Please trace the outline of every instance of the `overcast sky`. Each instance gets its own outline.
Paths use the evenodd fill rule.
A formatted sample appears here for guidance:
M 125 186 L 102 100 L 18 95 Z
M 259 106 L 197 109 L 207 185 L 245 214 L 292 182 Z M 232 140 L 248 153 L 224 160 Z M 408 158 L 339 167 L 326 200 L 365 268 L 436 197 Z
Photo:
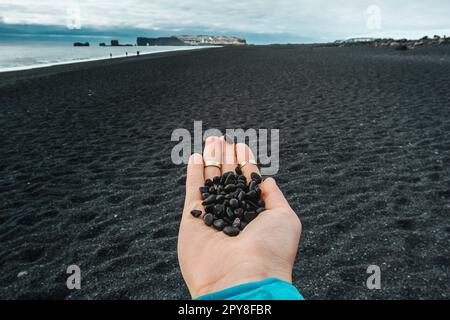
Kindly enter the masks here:
M 287 36 L 293 39 L 307 38 L 316 41 L 328 41 L 360 36 L 376 36 L 417 38 L 424 35 L 445 34 L 450 35 L 450 0 L 444 0 L 368 0 L 247 0 L 117 0 L 112 1 L 98 0 L 0 0 L 0 20 L 5 24 L 32 24 L 66 26 L 71 15 L 76 17 L 78 10 L 80 19 L 75 19 L 81 28 L 97 28 L 119 30 L 123 28 L 135 28 L 169 32 L 180 34 L 193 30 L 209 33 L 238 34 L 257 34 L 262 38 L 275 39 L 280 35 L 280 39 Z

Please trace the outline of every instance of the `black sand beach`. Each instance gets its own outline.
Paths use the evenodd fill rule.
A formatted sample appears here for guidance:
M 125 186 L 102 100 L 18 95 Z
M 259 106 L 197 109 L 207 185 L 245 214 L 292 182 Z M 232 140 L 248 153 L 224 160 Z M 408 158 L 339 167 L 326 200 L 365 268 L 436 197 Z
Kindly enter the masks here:
M 307 299 L 349 299 L 450 298 L 450 89 L 450 48 L 425 47 L 405 52 L 384 48 L 323 48 L 311 46 L 268 46 L 257 47 L 212 49 L 70 65 L 0 75 L 0 132 L 1 150 L 0 173 L 0 298 L 42 298 L 65 299 L 94 298 L 147 299 L 174 299 L 190 297 L 180 274 L 176 252 L 177 234 L 183 202 L 185 167 L 173 165 L 170 159 L 172 146 L 171 133 L 176 128 L 193 129 L 193 120 L 203 120 L 203 128 L 280 128 L 280 171 L 275 177 L 303 224 L 304 229 L 294 271 L 294 282 Z M 81 290 L 69 291 L 66 287 L 66 267 L 72 264 L 80 265 L 82 274 Z M 368 290 L 366 269 L 371 263 L 381 266 L 382 290 Z

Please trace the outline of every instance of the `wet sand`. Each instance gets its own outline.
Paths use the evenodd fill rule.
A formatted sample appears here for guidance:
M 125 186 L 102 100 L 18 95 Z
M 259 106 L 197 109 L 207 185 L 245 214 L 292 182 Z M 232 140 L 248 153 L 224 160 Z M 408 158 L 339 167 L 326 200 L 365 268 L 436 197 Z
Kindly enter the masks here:
M 179 271 L 176 252 L 177 234 L 183 202 L 185 167 L 171 164 L 171 132 L 178 127 L 193 131 L 193 120 L 203 120 L 203 128 L 280 128 L 280 171 L 275 177 L 292 206 L 301 218 L 304 230 L 294 270 L 294 282 L 307 299 L 349 299 L 450 298 L 450 221 L 450 49 L 443 47 L 426 47 L 404 52 L 383 48 L 325 48 L 310 46 L 264 46 L 260 47 L 210 49 L 79 64 L 0 74 L 0 139 L 1 143 L 0 178 L 0 298 L 110 299 L 167 299 L 190 298 Z M 66 267 L 72 264 L 80 265 L 82 273 L 82 290 L 71 291 L 66 288 Z M 381 266 L 382 290 L 368 290 L 366 269 L 370 263 Z

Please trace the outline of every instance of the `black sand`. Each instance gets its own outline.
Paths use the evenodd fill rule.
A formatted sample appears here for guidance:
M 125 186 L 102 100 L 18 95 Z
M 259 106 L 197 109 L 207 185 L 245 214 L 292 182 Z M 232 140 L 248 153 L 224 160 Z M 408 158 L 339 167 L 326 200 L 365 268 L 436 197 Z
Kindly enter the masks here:
M 317 48 L 305 46 L 275 46 L 270 47 L 228 48 L 96 62 L 0 75 L 0 134 L 1 148 L 0 177 L 0 298 L 148 298 L 153 299 L 190 298 L 179 271 L 176 252 L 177 234 L 184 193 L 184 166 L 175 166 L 170 161 L 172 131 L 180 126 L 193 131 L 193 120 L 203 120 L 205 128 L 280 128 L 281 169 L 276 177 L 291 204 L 302 219 L 304 230 L 294 273 L 295 283 L 307 299 L 326 298 L 364 299 L 369 298 L 450 298 L 449 274 L 450 258 L 450 48 L 418 48 L 408 53 L 378 48 Z M 67 265 L 78 264 L 82 271 L 82 290 L 70 291 L 65 287 Z M 371 291 L 366 288 L 366 270 L 369 264 L 380 265 L 382 272 L 382 290 Z

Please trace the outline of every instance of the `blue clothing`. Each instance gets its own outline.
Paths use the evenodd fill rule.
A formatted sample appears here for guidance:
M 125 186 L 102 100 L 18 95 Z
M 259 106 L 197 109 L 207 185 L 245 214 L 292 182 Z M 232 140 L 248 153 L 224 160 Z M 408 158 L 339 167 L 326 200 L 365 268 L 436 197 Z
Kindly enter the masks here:
M 260 281 L 247 283 L 231 287 L 220 291 L 207 294 L 196 298 L 198 300 L 304 300 L 303 296 L 300 293 L 293 285 L 285 281 L 275 278 L 270 278 Z

